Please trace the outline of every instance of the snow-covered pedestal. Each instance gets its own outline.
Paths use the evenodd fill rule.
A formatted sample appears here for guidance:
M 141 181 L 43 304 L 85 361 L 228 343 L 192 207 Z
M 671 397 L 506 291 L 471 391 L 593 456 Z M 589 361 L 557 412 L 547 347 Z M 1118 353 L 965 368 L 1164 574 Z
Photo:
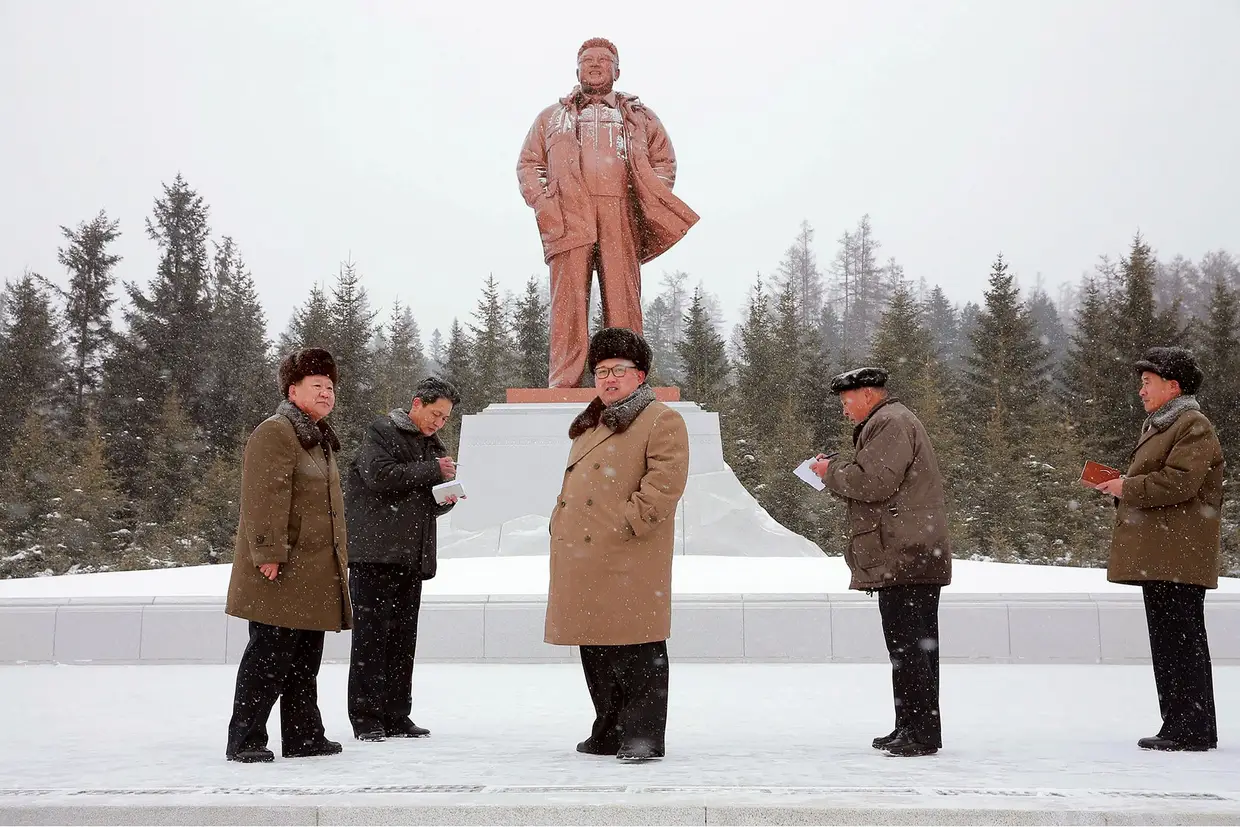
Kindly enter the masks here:
M 562 482 L 571 442 L 567 435 L 569 426 L 584 404 L 493 404 L 479 414 L 463 418 L 459 452 L 460 478 L 469 496 L 440 522 L 439 553 L 440 558 L 534 555 L 549 554 L 548 521 Z M 677 512 L 676 554 L 723 556 L 816 557 L 823 553 L 815 544 L 781 526 L 766 513 L 724 462 L 718 414 L 705 411 L 692 402 L 674 402 L 669 405 L 684 417 L 690 438 L 690 468 L 687 488 Z

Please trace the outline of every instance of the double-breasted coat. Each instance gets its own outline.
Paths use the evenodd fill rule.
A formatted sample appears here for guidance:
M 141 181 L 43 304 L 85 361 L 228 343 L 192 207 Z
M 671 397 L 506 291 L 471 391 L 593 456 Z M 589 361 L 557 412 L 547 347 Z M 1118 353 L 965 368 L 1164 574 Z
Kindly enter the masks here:
M 545 630 L 545 642 L 560 645 L 625 645 L 667 640 L 671 631 L 671 579 L 676 510 L 688 480 L 689 448 L 686 425 L 680 414 L 660 402 L 652 402 L 619 434 L 603 422 L 574 439 L 567 462 L 562 487 L 551 518 L 550 580 Z

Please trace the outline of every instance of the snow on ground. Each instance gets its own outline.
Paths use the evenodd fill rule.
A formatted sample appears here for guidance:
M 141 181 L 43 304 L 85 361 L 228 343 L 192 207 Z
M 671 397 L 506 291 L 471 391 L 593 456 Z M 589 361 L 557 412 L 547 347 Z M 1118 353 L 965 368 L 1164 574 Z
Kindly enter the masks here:
M 841 593 L 848 589 L 848 573 L 842 557 L 751 558 L 685 555 L 676 557 L 673 566 L 673 592 L 681 594 L 774 594 Z M 225 596 L 231 565 L 217 565 L 147 571 L 82 574 L 53 577 L 0 580 L 0 598 L 135 597 Z M 994 563 L 960 560 L 953 562 L 953 583 L 948 593 L 1112 593 L 1139 594 L 1134 588 L 1107 583 L 1105 570 Z M 441 559 L 437 577 L 426 583 L 424 595 L 545 595 L 548 581 L 548 558 L 544 556 Z M 1220 578 L 1219 591 L 1240 593 L 1240 578 Z
M 574 744 L 588 733 L 592 713 L 580 668 L 574 665 L 482 665 L 418 664 L 413 718 L 433 732 L 429 739 L 362 744 L 351 739 L 345 708 L 346 666 L 325 665 L 320 676 L 320 696 L 328 735 L 345 743 L 342 756 L 285 760 L 279 757 L 277 713 L 269 725 L 278 759 L 268 766 L 226 763 L 223 754 L 235 672 L 234 666 L 0 666 L 4 703 L 0 705 L 0 795 L 36 790 L 230 790 L 314 787 L 329 790 L 410 784 L 800 786 L 1062 791 L 1108 806 L 1102 791 L 1222 794 L 1233 802 L 1240 791 L 1240 667 L 1215 669 L 1222 749 L 1207 753 L 1152 753 L 1136 749 L 1136 739 L 1157 731 L 1157 703 L 1149 667 L 943 665 L 942 680 L 945 750 L 933 758 L 893 759 L 870 748 L 869 740 L 891 728 L 889 669 L 881 665 L 673 664 L 666 761 L 636 766 L 574 752 Z

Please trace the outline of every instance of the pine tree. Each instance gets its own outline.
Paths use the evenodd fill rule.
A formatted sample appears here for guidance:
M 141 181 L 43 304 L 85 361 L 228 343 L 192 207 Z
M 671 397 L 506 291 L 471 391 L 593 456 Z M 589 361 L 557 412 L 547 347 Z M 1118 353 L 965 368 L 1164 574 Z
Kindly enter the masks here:
M 352 455 L 370 421 L 380 412 L 374 354 L 371 344 L 375 334 L 374 320 L 377 314 L 370 306 L 369 298 L 354 263 L 348 260 L 341 265 L 328 308 L 331 324 L 328 348 L 335 358 L 338 374 L 336 389 L 336 406 L 330 421 L 340 437 L 345 461 Z
M 1065 403 L 1070 420 L 1079 434 L 1087 458 L 1106 463 L 1118 464 L 1130 445 L 1132 436 L 1122 424 L 1117 429 L 1113 406 L 1128 403 L 1116 398 L 1116 393 L 1128 395 L 1132 386 L 1117 385 L 1115 374 L 1128 378 L 1129 374 L 1117 351 L 1114 319 L 1097 278 L 1089 277 L 1085 281 L 1079 298 L 1074 326 L 1066 352 L 1062 370 Z
M 375 350 L 380 356 L 377 368 L 379 373 L 379 402 L 383 410 L 410 405 L 414 388 L 428 373 L 422 347 L 420 330 L 410 308 L 397 301 L 393 306 L 382 342 Z
M 209 384 L 217 389 L 205 423 L 210 443 L 217 450 L 230 453 L 243 443 L 246 437 L 271 411 L 277 400 L 273 385 L 274 366 L 270 357 L 271 344 L 267 338 L 265 314 L 259 301 L 253 279 L 231 238 L 225 237 L 217 246 L 211 289 L 211 348 L 207 359 Z
M 516 301 L 512 326 L 515 340 L 516 364 L 516 385 L 526 388 L 539 388 L 547 386 L 549 374 L 549 304 L 543 300 L 538 280 L 532 276 L 527 283 L 525 293 Z
M 1207 318 L 1199 337 L 1200 361 L 1206 380 L 1199 395 L 1204 409 L 1214 425 L 1226 457 L 1235 457 L 1240 450 L 1240 294 L 1222 278 L 1216 278 L 1210 296 Z
M 855 230 L 842 234 L 832 270 L 832 300 L 839 313 L 843 327 L 842 361 L 850 362 L 855 356 L 869 351 L 873 331 L 880 313 L 887 300 L 887 287 L 877 258 L 881 245 L 874 235 L 869 216 L 865 215 L 860 220 Z
M 930 291 L 923 305 L 923 314 L 926 327 L 929 332 L 936 355 L 947 364 L 958 370 L 962 365 L 962 359 L 958 313 L 940 286 L 935 285 Z
M 322 285 L 316 283 L 312 287 L 309 295 L 304 304 L 296 309 L 286 331 L 281 337 L 278 348 L 280 357 L 306 348 L 319 347 L 328 347 L 332 342 L 333 335 L 331 311 L 327 294 Z
M 1069 337 L 1057 308 L 1044 288 L 1039 285 L 1031 293 L 1026 303 L 1033 323 L 1035 333 L 1041 345 L 1046 351 L 1051 366 L 1058 366 L 1063 360 L 1066 354 Z
M 678 347 L 678 353 L 683 369 L 682 388 L 686 399 L 698 402 L 708 409 L 717 410 L 726 392 L 729 368 L 725 343 L 715 328 L 713 319 L 708 315 L 700 288 L 695 291 L 684 320 L 684 338 Z
M 973 501 L 974 539 L 993 550 L 1002 559 L 1010 559 L 1030 543 L 1027 528 L 1035 519 L 1027 493 L 1031 485 L 1031 444 L 1035 426 L 1041 423 L 1046 412 L 1036 403 L 1046 369 L 1046 355 L 1037 339 L 1027 307 L 1021 302 L 1018 288 L 1001 254 L 993 265 L 984 304 L 971 335 L 971 351 L 964 379 L 965 400 L 973 420 L 965 436 L 980 449 L 975 465 L 970 494 Z
M 59 320 L 48 295 L 37 275 L 28 272 L 16 282 L 6 285 L 7 298 L 0 336 L 0 385 L 5 391 L 0 397 L 0 461 L 13 447 L 13 441 L 19 428 L 32 411 L 46 418 L 59 414 L 60 389 L 64 387 L 65 376 Z
M 429 356 L 432 364 L 430 367 L 436 370 L 443 365 L 445 357 L 445 345 L 442 334 L 437 327 L 432 332 L 429 343 Z
M 0 576 L 18 577 L 41 573 L 62 573 L 68 566 L 68 560 L 55 550 L 44 547 L 40 542 L 43 528 L 58 505 L 67 463 L 54 433 L 48 428 L 45 415 L 31 409 L 19 424 L 6 461 L 0 465 L 0 532 L 6 540 L 8 553 L 0 561 Z
M 72 462 L 67 466 L 64 486 L 54 512 L 40 529 L 38 545 L 48 550 L 51 560 L 62 561 L 87 571 L 110 570 L 118 567 L 123 544 L 121 538 L 125 531 L 121 517 L 128 506 L 119 489 L 119 482 L 107 464 L 105 446 L 97 423 L 90 418 L 84 423 L 79 437 L 69 452 Z M 57 574 L 64 573 L 63 564 L 56 569 Z
M 109 251 L 110 246 L 120 235 L 119 222 L 109 219 L 103 210 L 89 222 L 83 222 L 74 230 L 62 225 L 61 230 L 68 244 L 58 250 L 58 261 L 69 270 L 69 286 L 67 290 L 58 290 L 65 304 L 66 337 L 70 356 L 69 390 L 73 405 L 74 423 L 80 426 L 86 419 L 91 395 L 101 386 L 103 359 L 112 336 L 111 308 L 115 300 L 112 293 L 115 277 L 112 271 L 122 258 Z
M 678 356 L 676 347 L 675 332 L 681 324 L 673 324 L 672 310 L 665 295 L 659 295 L 645 304 L 643 312 L 643 334 L 651 348 L 653 360 L 651 375 L 648 379 L 652 384 L 665 385 L 673 383 L 677 368 Z
M 784 258 L 779 266 L 780 286 L 793 283 L 800 302 L 800 321 L 803 327 L 813 327 L 818 321 L 820 310 L 824 303 L 823 277 L 818 267 L 816 255 L 812 245 L 815 232 L 807 220 L 803 220 L 796 239 L 785 252 Z
M 189 500 L 194 499 L 203 474 L 207 449 L 199 428 L 190 420 L 182 405 L 178 394 L 173 390 L 166 395 L 150 441 L 149 460 L 138 478 L 139 496 L 143 526 L 148 530 L 173 519 Z
M 453 385 L 457 390 L 462 400 L 459 406 L 462 413 L 475 413 L 486 407 L 479 400 L 474 373 L 473 343 L 465 329 L 458 320 L 454 318 L 438 375 Z M 449 449 L 449 453 L 455 454 L 459 443 L 459 417 L 453 416 L 439 434 L 441 439 Z
M 172 185 L 163 185 L 163 196 L 156 199 L 152 217 L 146 221 L 147 234 L 161 250 L 160 262 L 148 295 L 132 282 L 125 285 L 131 304 L 125 311 L 128 333 L 118 338 L 104 365 L 104 395 L 109 403 L 100 410 L 101 424 L 107 437 L 111 465 L 120 472 L 127 491 L 137 494 L 138 479 L 149 459 L 151 439 L 166 394 L 174 390 L 192 421 L 201 424 L 209 418 L 217 388 L 204 381 L 210 373 L 203 370 L 204 355 L 210 353 L 210 268 L 206 244 L 209 236 L 208 209 L 202 198 L 178 175 Z
M 923 322 L 922 312 L 906 285 L 900 285 L 894 291 L 888 306 L 878 323 L 869 361 L 889 371 L 888 387 L 915 411 L 920 409 L 920 381 L 935 359 L 931 337 Z
M 507 316 L 501 303 L 497 281 L 491 275 L 485 284 L 482 296 L 474 312 L 476 323 L 470 325 L 472 344 L 474 404 L 480 406 L 473 410 L 479 410 L 487 404 L 503 402 L 505 398 L 505 389 L 511 384 L 514 355 L 508 329 Z

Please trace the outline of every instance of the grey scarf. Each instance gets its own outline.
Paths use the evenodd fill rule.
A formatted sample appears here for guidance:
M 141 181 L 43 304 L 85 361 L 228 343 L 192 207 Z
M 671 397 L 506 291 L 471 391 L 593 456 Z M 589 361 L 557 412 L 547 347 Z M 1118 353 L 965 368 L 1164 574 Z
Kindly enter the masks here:
M 569 435 L 572 440 L 594 428 L 601 422 L 617 434 L 622 433 L 627 430 L 647 406 L 657 400 L 654 391 L 648 384 L 643 383 L 632 394 L 610 406 L 604 404 L 600 398 L 596 397 L 582 414 L 575 419 L 570 427 Z
M 292 424 L 296 435 L 303 448 L 307 450 L 323 443 L 331 451 L 340 452 L 340 441 L 331 426 L 323 419 L 318 423 L 313 422 L 307 414 L 289 401 L 285 400 L 278 405 L 276 414 L 286 417 Z
M 1181 395 L 1169 401 L 1148 416 L 1142 428 L 1143 432 L 1152 429 L 1161 432 L 1172 426 L 1182 414 L 1189 411 L 1200 411 L 1200 405 L 1194 395 Z

